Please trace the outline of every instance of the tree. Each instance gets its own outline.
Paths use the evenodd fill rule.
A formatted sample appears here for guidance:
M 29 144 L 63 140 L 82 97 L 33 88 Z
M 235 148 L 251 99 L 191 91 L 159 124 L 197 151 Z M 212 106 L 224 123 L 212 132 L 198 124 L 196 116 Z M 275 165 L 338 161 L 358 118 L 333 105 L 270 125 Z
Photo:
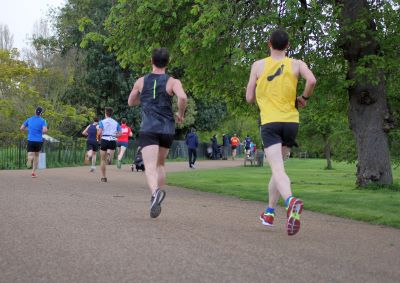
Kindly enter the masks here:
M 355 0 L 353 1 L 336 1 L 342 4 L 340 22 L 340 43 L 344 56 L 348 63 L 347 79 L 351 82 L 348 89 L 348 93 L 350 101 L 349 118 L 350 125 L 356 140 L 358 152 L 357 175 L 357 185 L 365 186 L 372 182 L 385 185 L 392 184 L 393 180 L 392 176 L 388 138 L 388 132 L 394 127 L 392 115 L 389 110 L 385 84 L 385 69 L 383 52 L 378 33 L 379 18 L 374 18 L 378 15 L 379 1 L 375 3 L 369 3 L 365 0 Z
M 337 119 L 338 125 L 331 125 L 336 112 L 340 118 L 348 107 L 350 125 L 355 135 L 358 156 L 357 185 L 364 186 L 370 182 L 388 184 L 392 183 L 387 132 L 393 127 L 393 117 L 398 117 L 398 111 L 394 108 L 390 111 L 389 104 L 398 105 L 398 68 L 400 55 L 397 47 L 400 43 L 398 30 L 399 24 L 397 1 L 369 1 L 365 0 L 345 1 L 277 1 L 248 1 L 242 0 L 190 1 L 186 0 L 166 1 L 157 0 L 153 1 L 128 0 L 118 2 L 113 8 L 106 24 L 110 34 L 106 41 L 122 65 L 140 71 L 146 64 L 147 57 L 152 47 L 166 46 L 172 51 L 171 67 L 182 69 L 182 80 L 196 99 L 201 100 L 214 97 L 228 104 L 229 112 L 243 113 L 250 112 L 256 120 L 256 108 L 245 106 L 243 95 L 251 63 L 267 54 L 267 39 L 269 31 L 279 26 L 287 29 L 291 39 L 288 54 L 309 63 L 320 82 L 325 80 L 330 83 L 316 85 L 315 97 L 320 97 L 319 106 L 312 110 L 305 110 L 304 119 L 310 119 L 310 124 L 318 125 L 314 129 L 324 142 L 327 157 L 336 144 L 329 144 L 345 126 L 343 119 Z M 346 90 L 349 91 L 350 101 L 346 101 Z M 352 152 L 350 147 L 342 152 Z M 375 163 L 376 155 L 380 160 Z M 385 84 L 389 86 L 386 91 Z
M 44 116 L 49 123 L 49 135 L 72 135 L 78 131 L 94 113 L 85 107 L 73 107 L 57 101 L 55 102 L 48 99 L 35 90 L 33 86 L 33 81 L 40 71 L 34 67 L 30 66 L 25 62 L 19 60 L 17 50 L 10 51 L 0 50 L 0 134 L 0 138 L 12 139 L 16 137 L 20 137 L 19 130 L 19 125 L 28 117 L 33 115 L 36 107 L 41 106 L 45 109 Z
M 215 99 L 207 101 L 202 100 L 198 99 L 196 103 L 197 108 L 202 110 L 196 113 L 194 126 L 197 130 L 202 131 L 212 131 L 221 127 L 222 121 L 224 121 L 226 117 L 227 113 L 227 108 L 225 103 L 219 100 Z
M 81 105 L 94 108 L 97 115 L 103 115 L 105 106 L 113 106 L 116 119 L 124 117 L 128 118 L 129 123 L 137 123 L 139 112 L 127 106 L 127 98 L 135 79 L 131 72 L 127 69 L 121 68 L 117 62 L 114 53 L 110 51 L 104 43 L 104 39 L 108 35 L 108 31 L 103 28 L 104 21 L 108 15 L 113 1 L 109 0 L 103 0 L 99 1 L 91 0 L 85 1 L 69 0 L 66 4 L 55 17 L 56 37 L 61 54 L 66 55 L 70 53 L 74 54 L 74 58 L 75 64 L 71 81 L 61 98 L 64 102 L 72 104 Z
M 7 50 L 11 50 L 13 47 L 13 35 L 11 34 L 7 25 L 4 25 L 0 24 L 0 49 Z

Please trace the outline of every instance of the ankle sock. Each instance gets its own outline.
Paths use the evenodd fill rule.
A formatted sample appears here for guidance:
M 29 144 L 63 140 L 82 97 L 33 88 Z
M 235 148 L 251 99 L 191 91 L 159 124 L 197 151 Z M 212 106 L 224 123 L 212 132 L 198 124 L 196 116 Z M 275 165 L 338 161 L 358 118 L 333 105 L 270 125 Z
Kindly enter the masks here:
M 267 207 L 265 211 L 266 215 L 268 213 L 275 214 L 275 209 L 273 208 Z
M 285 206 L 288 206 L 292 197 L 291 195 L 290 197 L 288 197 L 285 201 Z

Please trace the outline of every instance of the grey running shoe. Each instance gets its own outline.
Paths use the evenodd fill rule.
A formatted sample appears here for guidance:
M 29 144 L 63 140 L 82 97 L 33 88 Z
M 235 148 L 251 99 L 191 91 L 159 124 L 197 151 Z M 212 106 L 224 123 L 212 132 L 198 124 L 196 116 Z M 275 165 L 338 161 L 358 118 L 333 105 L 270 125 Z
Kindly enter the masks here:
M 163 190 L 157 189 L 157 190 L 154 196 L 151 197 L 150 218 L 156 218 L 160 215 L 161 211 L 161 204 L 164 198 L 165 198 L 166 192 Z

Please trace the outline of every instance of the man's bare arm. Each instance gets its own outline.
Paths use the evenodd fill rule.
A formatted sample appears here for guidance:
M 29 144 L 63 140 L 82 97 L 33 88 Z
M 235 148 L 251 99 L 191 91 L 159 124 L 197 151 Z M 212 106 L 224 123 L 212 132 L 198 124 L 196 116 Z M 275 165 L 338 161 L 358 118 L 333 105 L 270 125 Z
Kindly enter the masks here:
M 43 134 L 46 134 L 48 131 L 48 127 L 47 126 L 43 126 L 42 131 Z
M 301 76 L 306 80 L 306 83 L 305 88 L 303 92 L 303 96 L 308 98 L 309 97 L 312 95 L 314 88 L 316 84 L 316 79 L 313 73 L 303 61 L 300 61 L 300 67 L 299 71 Z
M 256 62 L 252 64 L 250 76 L 248 83 L 246 91 L 246 100 L 248 103 L 252 103 L 254 102 L 256 97 L 255 98 L 256 83 L 257 79 Z
M 88 132 L 87 132 L 90 126 L 89 124 L 82 133 L 82 135 L 83 135 L 87 136 L 88 134 Z
M 141 87 L 143 83 L 143 77 L 140 77 L 135 83 L 132 89 L 128 99 L 128 105 L 131 106 L 135 106 L 140 104 L 140 95 Z
M 300 76 L 306 80 L 306 84 L 303 93 L 299 97 L 298 95 L 297 100 L 299 107 L 303 108 L 306 107 L 308 98 L 312 95 L 316 82 L 316 78 L 308 67 L 303 61 L 299 60 L 298 59 L 299 65 L 299 72 Z
M 185 112 L 187 104 L 187 96 L 183 89 L 182 82 L 181 84 L 180 80 L 174 79 L 173 86 L 172 84 L 172 89 L 173 93 L 177 96 L 178 100 L 177 105 L 178 106 L 177 119 L 178 123 L 184 122 L 183 121 Z

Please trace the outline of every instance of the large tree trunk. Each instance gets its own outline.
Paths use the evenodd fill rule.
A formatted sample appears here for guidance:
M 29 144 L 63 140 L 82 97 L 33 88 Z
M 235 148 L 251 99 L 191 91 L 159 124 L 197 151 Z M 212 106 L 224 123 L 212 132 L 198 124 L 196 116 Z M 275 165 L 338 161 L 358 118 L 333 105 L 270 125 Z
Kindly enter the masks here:
M 374 76 L 375 83 L 371 82 L 371 79 L 366 76 L 361 76 L 356 73 L 356 68 L 360 65 L 361 61 L 365 56 L 372 55 L 379 55 L 379 45 L 374 37 L 376 33 L 376 27 L 370 13 L 368 13 L 368 4 L 366 0 L 345 0 L 336 2 L 343 3 L 340 25 L 342 38 L 341 46 L 344 52 L 345 59 L 349 62 L 348 79 L 354 82 L 348 91 L 349 97 L 349 123 L 356 140 L 358 156 L 357 171 L 357 186 L 365 186 L 371 183 L 383 184 L 387 185 L 393 182 L 390 160 L 388 138 L 387 133 L 393 127 L 390 113 L 388 107 L 383 72 L 378 70 Z M 363 20 L 362 29 L 358 28 Z M 358 21 L 357 29 L 353 26 Z M 371 67 L 364 64 L 363 67 L 367 68 Z

